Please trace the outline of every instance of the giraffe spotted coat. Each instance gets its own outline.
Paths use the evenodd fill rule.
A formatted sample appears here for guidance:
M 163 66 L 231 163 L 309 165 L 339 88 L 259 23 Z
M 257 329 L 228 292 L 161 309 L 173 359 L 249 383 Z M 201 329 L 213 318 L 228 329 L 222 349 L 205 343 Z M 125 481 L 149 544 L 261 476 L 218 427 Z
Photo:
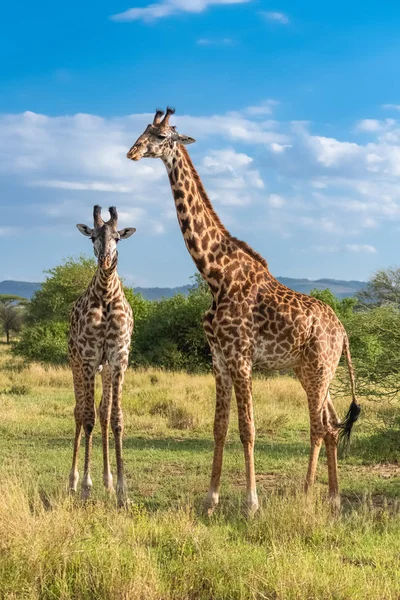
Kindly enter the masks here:
M 181 231 L 187 248 L 202 276 L 208 284 L 213 297 L 212 305 L 205 315 L 204 328 L 211 348 L 216 384 L 216 405 L 214 425 L 215 444 L 210 487 L 207 498 L 207 507 L 210 514 L 218 502 L 223 452 L 228 426 L 232 388 L 235 392 L 238 409 L 239 429 L 245 457 L 248 511 L 251 515 L 258 507 L 254 465 L 254 442 L 255 434 L 252 395 L 252 368 L 256 364 L 272 369 L 293 368 L 307 395 L 310 417 L 311 450 L 306 481 L 306 490 L 313 484 L 321 443 L 325 443 L 327 454 L 330 496 L 335 506 L 339 505 L 337 470 L 337 442 L 340 426 L 345 427 L 348 435 L 359 411 L 354 392 L 354 377 L 346 332 L 332 309 L 318 300 L 289 289 L 272 276 L 264 259 L 248 245 L 234 237 L 224 227 L 214 209 L 185 147 L 196 140 L 179 133 L 168 123 L 174 109 L 168 109 L 162 121 L 163 111 L 158 110 L 153 121 L 130 149 L 126 157 L 134 161 L 146 157 L 161 158 L 166 166 Z M 352 388 L 351 416 L 341 425 L 330 398 L 329 387 L 342 353 L 347 357 Z
M 76 403 L 74 414 L 76 426 L 72 467 L 70 474 L 70 490 L 76 492 L 79 476 L 77 466 L 77 459 L 83 427 L 85 435 L 85 456 L 84 473 L 82 481 L 82 499 L 88 499 L 92 485 L 90 473 L 93 429 L 96 421 L 96 412 L 94 394 L 95 374 L 101 369 L 102 385 L 102 395 L 99 411 L 102 433 L 103 455 L 103 481 L 107 490 L 113 490 L 113 482 L 109 462 L 109 427 L 110 423 L 115 439 L 117 470 L 117 495 L 119 504 L 125 504 L 126 498 L 122 454 L 123 416 L 121 401 L 124 374 L 127 367 L 133 324 L 132 310 L 125 296 L 117 270 L 118 255 L 116 247 L 119 240 L 129 237 L 136 230 L 131 227 L 117 232 L 117 213 L 114 207 L 110 208 L 111 219 L 106 223 L 101 219 L 100 207 L 95 206 L 94 211 L 94 226 L 93 230 L 85 225 L 77 225 L 80 232 L 91 238 L 98 261 L 98 267 L 87 289 L 76 301 L 71 312 L 69 339 L 69 359 L 73 374 Z

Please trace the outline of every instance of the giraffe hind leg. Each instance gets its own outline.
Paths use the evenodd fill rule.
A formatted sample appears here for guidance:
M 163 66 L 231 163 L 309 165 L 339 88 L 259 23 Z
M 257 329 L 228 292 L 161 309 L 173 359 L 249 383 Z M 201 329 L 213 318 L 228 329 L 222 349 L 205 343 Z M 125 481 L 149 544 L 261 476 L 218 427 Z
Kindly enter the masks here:
M 102 435 L 103 461 L 103 482 L 107 491 L 112 492 L 113 490 L 113 479 L 110 468 L 109 457 L 109 430 L 112 396 L 112 388 L 111 373 L 109 365 L 105 364 L 102 368 L 101 372 L 102 384 L 102 396 L 99 409 L 99 413 L 101 425 Z
M 339 496 L 337 466 L 337 443 L 338 431 L 336 426 L 339 420 L 330 398 L 329 387 L 333 372 L 324 369 L 320 370 L 317 378 L 310 376 L 310 370 L 304 368 L 295 370 L 307 395 L 310 418 L 310 440 L 311 444 L 308 468 L 305 483 L 305 490 L 309 491 L 314 484 L 320 450 L 324 441 L 327 455 L 329 496 L 333 505 L 339 506 Z
M 85 400 L 82 416 L 82 422 L 85 435 L 85 449 L 84 472 L 81 487 L 81 494 L 82 500 L 87 500 L 90 496 L 92 485 L 91 473 L 90 472 L 91 466 L 92 444 L 92 439 L 96 416 L 94 397 L 94 393 L 95 371 L 91 365 L 86 365 L 84 368 L 84 378 Z
M 116 488 L 117 496 L 117 502 L 119 507 L 123 507 L 127 505 L 127 491 L 124 474 L 122 446 L 123 431 L 124 427 L 123 413 L 121 403 L 122 389 L 124 377 L 124 367 L 112 368 L 112 397 L 111 420 L 111 427 L 114 435 L 117 470 L 117 484 Z

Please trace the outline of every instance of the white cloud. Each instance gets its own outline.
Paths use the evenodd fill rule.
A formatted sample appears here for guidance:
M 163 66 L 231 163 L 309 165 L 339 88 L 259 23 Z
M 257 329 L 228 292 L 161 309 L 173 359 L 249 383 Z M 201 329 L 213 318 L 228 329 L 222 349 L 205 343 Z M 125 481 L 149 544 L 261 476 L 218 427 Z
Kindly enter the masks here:
M 215 5 L 229 5 L 247 3 L 253 0 L 163 0 L 162 2 L 151 4 L 146 7 L 140 8 L 132 8 L 120 13 L 112 15 L 111 19 L 115 21 L 133 21 L 137 20 L 152 21 L 182 12 L 197 13 L 201 13 L 210 6 Z
M 383 125 L 370 133 L 368 141 L 356 144 L 352 139 L 357 136 L 354 129 L 341 139 L 321 136 L 310 131 L 306 123 L 289 123 L 261 119 L 260 111 L 247 109 L 208 116 L 177 115 L 173 117 L 179 131 L 198 138 L 198 143 L 190 147 L 190 153 L 208 192 L 218 205 L 224 207 L 224 218 L 232 219 L 242 206 L 249 206 L 253 214 L 268 214 L 269 224 L 256 219 L 256 226 L 267 227 L 285 237 L 299 233 L 306 234 L 311 246 L 337 246 L 338 237 L 352 241 L 372 228 L 387 228 L 400 222 L 400 125 L 391 118 L 379 122 Z M 152 119 L 153 114 L 137 114 L 116 118 L 104 118 L 81 114 L 72 116 L 52 117 L 28 112 L 20 115 L 0 115 L 0 180 L 6 184 L 29 188 L 29 195 L 36 199 L 25 204 L 28 208 L 34 202 L 41 205 L 40 212 L 49 219 L 63 220 L 61 212 L 77 221 L 83 208 L 89 212 L 96 201 L 105 206 L 115 203 L 123 213 L 130 208 L 140 208 L 146 212 L 141 225 L 148 232 L 160 234 L 175 225 L 173 204 L 164 166 L 161 161 L 147 159 L 134 164 L 126 159 L 126 151 Z M 19 220 L 11 221 L 8 215 L 3 227 L 19 225 Z M 261 107 L 271 107 L 274 103 L 259 103 Z M 364 247 L 358 240 L 355 246 Z M 275 189 L 279 194 L 269 193 Z
M 286 148 L 289 148 L 293 147 L 289 144 L 281 144 L 274 142 L 273 142 L 270 144 L 270 148 L 272 152 L 279 154 L 284 152 Z
M 384 104 L 383 103 L 382 108 L 389 110 L 393 110 L 400 111 L 400 104 Z
M 261 11 L 260 14 L 264 17 L 269 21 L 270 21 L 286 25 L 289 23 L 289 17 L 285 14 L 281 12 L 267 11 Z
M 239 153 L 231 148 L 220 150 L 211 150 L 203 159 L 203 165 L 200 172 L 209 176 L 210 188 L 210 197 L 221 204 L 228 205 L 245 205 L 250 203 L 255 190 L 264 189 L 264 183 L 258 171 L 250 166 L 253 161 L 253 158 L 243 153 Z
M 360 153 L 360 148 L 356 143 L 343 142 L 336 140 L 337 139 L 318 136 L 308 136 L 308 145 L 312 150 L 317 161 L 326 167 L 336 167 L 343 163 L 355 158 Z
M 249 115 L 254 116 L 259 116 L 268 115 L 272 114 L 273 108 L 279 104 L 278 100 L 269 99 L 257 105 L 251 106 L 246 107 L 243 112 Z
M 234 43 L 233 39 L 229 38 L 213 39 L 203 38 L 201 38 L 197 40 L 197 44 L 199 45 L 206 46 L 226 46 L 233 45 Z
M 373 119 L 364 119 L 360 121 L 359 121 L 357 125 L 357 129 L 361 131 L 370 132 L 375 132 L 380 130 L 382 126 L 381 122 L 379 120 Z
M 99 182 L 79 182 L 71 181 L 49 180 L 38 180 L 31 183 L 31 185 L 38 187 L 44 187 L 80 191 L 95 191 L 106 192 L 127 193 L 132 192 L 134 188 L 130 186 L 115 184 L 110 183 L 110 184 Z
M 286 204 L 286 203 L 285 199 L 281 196 L 277 194 L 270 194 L 268 198 L 268 203 L 271 207 L 276 208 L 280 208 Z
M 381 135 L 384 135 L 391 130 L 396 123 L 395 119 L 376 120 L 378 119 L 366 119 L 359 121 L 356 125 L 356 130 L 367 133 L 374 133 L 381 132 Z
M 246 166 L 253 162 L 253 158 L 243 153 L 239 153 L 231 148 L 223 150 L 212 150 L 203 158 L 203 165 L 212 173 L 220 173 L 228 171 L 233 172 L 235 168 Z
M 376 253 L 377 251 L 375 247 L 371 245 L 347 244 L 349 245 L 346 245 L 346 249 L 351 252 L 362 253 Z

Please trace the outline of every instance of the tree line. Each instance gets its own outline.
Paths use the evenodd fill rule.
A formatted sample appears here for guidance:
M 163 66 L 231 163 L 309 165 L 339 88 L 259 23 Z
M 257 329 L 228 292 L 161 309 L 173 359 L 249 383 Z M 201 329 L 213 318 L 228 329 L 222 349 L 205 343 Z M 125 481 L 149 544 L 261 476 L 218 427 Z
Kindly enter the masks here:
M 392 268 L 378 271 L 357 298 L 337 299 L 329 289 L 312 291 L 311 295 L 330 305 L 345 326 L 349 336 L 353 360 L 356 367 L 358 394 L 373 397 L 394 398 L 400 390 L 400 269 Z M 123 288 L 134 313 L 135 323 L 130 360 L 134 367 L 154 367 L 192 372 L 211 370 L 211 356 L 202 326 L 203 314 L 210 305 L 211 297 L 207 286 L 199 276 L 195 276 L 192 287 L 187 296 L 179 294 L 171 298 L 154 301 L 147 300 L 129 288 Z M 19 332 L 19 339 L 13 346 L 13 352 L 29 360 L 52 364 L 67 364 L 67 338 L 71 306 L 79 295 L 86 289 L 96 269 L 96 263 L 94 259 L 81 256 L 68 259 L 61 264 L 47 271 L 45 281 L 29 303 L 17 297 L 0 298 L 0 324 L 9 339 L 10 332 Z

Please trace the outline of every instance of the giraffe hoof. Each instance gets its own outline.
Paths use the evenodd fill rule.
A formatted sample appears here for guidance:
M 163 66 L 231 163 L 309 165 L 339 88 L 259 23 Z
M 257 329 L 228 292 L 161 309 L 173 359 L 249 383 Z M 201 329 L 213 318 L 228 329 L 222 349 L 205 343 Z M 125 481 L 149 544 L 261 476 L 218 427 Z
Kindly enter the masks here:
M 117 504 L 118 508 L 125 509 L 130 509 L 128 508 L 132 505 L 132 501 L 125 496 L 123 497 L 117 497 Z
M 336 516 L 340 514 L 341 510 L 341 500 L 339 495 L 337 495 L 329 498 L 330 507 L 332 514 Z
M 203 514 L 208 517 L 211 517 L 214 513 L 217 506 L 217 504 L 211 505 L 210 504 L 206 502 L 204 505 L 203 510 Z
M 83 502 L 87 502 L 90 498 L 91 494 L 91 488 L 85 487 L 83 487 L 81 491 L 81 499 Z
M 257 499 L 256 501 L 248 502 L 247 503 L 244 510 L 245 517 L 249 519 L 252 519 L 259 509 L 259 504 Z
M 204 505 L 203 511 L 206 516 L 210 517 L 214 514 L 215 510 L 218 505 L 219 501 L 219 495 L 218 493 L 213 491 L 209 491 L 205 500 Z

